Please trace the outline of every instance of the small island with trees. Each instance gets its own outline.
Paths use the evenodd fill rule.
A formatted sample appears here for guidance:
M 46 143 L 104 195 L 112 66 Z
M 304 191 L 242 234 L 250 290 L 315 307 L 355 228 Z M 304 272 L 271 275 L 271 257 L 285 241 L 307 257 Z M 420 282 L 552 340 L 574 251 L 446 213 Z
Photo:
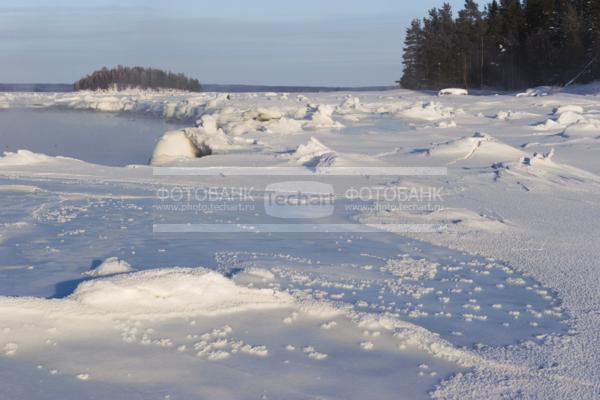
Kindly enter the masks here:
M 173 89 L 194 92 L 199 92 L 202 88 L 200 82 L 196 79 L 189 78 L 182 74 L 153 68 L 146 68 L 137 66 L 133 67 L 119 66 L 109 69 L 105 67 L 86 76 L 74 83 L 74 90 L 123 90 L 132 88 L 147 89 Z
M 481 10 L 475 0 L 465 0 L 465 6 L 454 19 L 450 5 L 446 3 L 440 8 L 432 9 L 424 20 L 414 20 L 407 31 L 404 49 L 404 75 L 399 83 L 406 89 L 438 89 L 449 86 L 456 86 L 466 88 L 491 88 L 514 89 L 543 85 L 565 85 L 576 81 L 582 83 L 600 79 L 600 0 L 493 0 Z

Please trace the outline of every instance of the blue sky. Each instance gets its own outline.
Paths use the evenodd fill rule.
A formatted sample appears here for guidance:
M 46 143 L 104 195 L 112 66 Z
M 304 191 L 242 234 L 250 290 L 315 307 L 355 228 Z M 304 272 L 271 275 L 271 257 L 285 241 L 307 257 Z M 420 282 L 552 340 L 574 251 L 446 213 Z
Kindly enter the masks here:
M 124 0 L 119 1 L 99 0 L 88 1 L 60 0 L 5 0 L 0 3 L 0 82 L 15 83 L 22 82 L 69 83 L 103 65 L 112 66 L 117 64 L 153 66 L 185 73 L 207 83 L 228 83 L 294 85 L 360 86 L 392 84 L 400 75 L 404 31 L 412 18 L 424 16 L 429 8 L 442 5 L 443 0 L 364 0 L 222 0 L 200 1 L 182 0 L 158 1 Z M 451 4 L 458 10 L 463 0 L 452 0 Z

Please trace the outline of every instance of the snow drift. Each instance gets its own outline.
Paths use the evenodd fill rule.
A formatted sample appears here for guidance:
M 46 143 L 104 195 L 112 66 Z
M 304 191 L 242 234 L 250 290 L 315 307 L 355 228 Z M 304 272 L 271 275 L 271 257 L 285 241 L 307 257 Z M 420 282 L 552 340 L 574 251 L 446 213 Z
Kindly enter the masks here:
M 439 91 L 438 96 L 465 96 L 469 94 L 467 90 L 466 89 L 456 88 L 447 88 Z
M 150 164 L 158 166 L 168 164 L 177 161 L 183 161 L 195 158 L 208 156 L 218 152 L 223 152 L 234 149 L 240 149 L 254 142 L 253 140 L 247 141 L 243 139 L 228 137 L 222 129 L 218 127 L 216 118 L 211 115 L 204 115 L 198 122 L 199 127 L 193 128 L 186 128 L 176 131 L 167 132 L 160 140 L 155 148 L 151 159 Z
M 573 137 L 576 138 L 584 138 L 589 137 L 593 138 L 600 137 L 600 121 L 596 112 L 590 112 L 586 113 L 585 109 L 580 105 L 567 104 L 554 109 L 552 117 L 541 123 L 535 126 L 535 129 L 541 131 L 563 130 L 562 135 L 567 138 Z
M 27 150 L 22 149 L 15 152 L 4 152 L 3 157 L 0 157 L 0 166 L 21 166 L 44 163 L 55 162 L 61 160 L 66 160 L 80 162 L 82 161 L 73 158 L 61 156 L 49 156 L 45 154 L 37 153 Z
M 539 86 L 541 87 L 531 88 L 527 89 L 525 92 L 519 93 L 515 96 L 520 97 L 536 97 L 547 96 L 553 93 L 553 88 L 549 86 Z
M 201 268 L 170 268 L 144 271 L 97 280 L 82 282 L 68 299 L 96 310 L 111 314 L 122 314 L 132 318 L 143 316 L 200 315 L 214 315 L 238 312 L 253 309 L 267 309 L 284 307 L 292 303 L 292 298 L 286 294 L 264 289 L 253 289 L 237 286 L 234 282 L 215 272 Z
M 430 121 L 435 121 L 446 118 L 452 118 L 455 114 L 454 109 L 450 107 L 445 107 L 441 104 L 434 101 L 428 102 L 419 102 L 410 107 L 399 112 L 399 115 L 406 118 Z
M 464 137 L 440 143 L 434 144 L 429 148 L 424 150 L 425 154 L 430 156 L 448 159 L 452 163 L 478 158 L 483 158 L 485 162 L 494 161 L 514 160 L 524 156 L 524 152 L 509 145 L 503 143 L 491 136 L 483 133 L 476 133 L 470 137 Z

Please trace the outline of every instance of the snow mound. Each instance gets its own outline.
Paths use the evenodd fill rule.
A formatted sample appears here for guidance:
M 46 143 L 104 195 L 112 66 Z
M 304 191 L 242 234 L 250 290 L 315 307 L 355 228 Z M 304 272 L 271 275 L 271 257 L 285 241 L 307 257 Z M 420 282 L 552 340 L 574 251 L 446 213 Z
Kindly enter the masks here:
M 287 134 L 298 133 L 303 131 L 303 125 L 301 121 L 295 119 L 287 118 L 281 118 L 276 120 L 272 120 L 262 129 L 266 132 L 277 134 Z
M 85 273 L 85 275 L 95 277 L 112 275 L 117 274 L 130 272 L 133 270 L 129 263 L 116 257 L 110 257 L 105 260 L 96 268 L 92 270 Z
M 135 104 L 134 100 L 127 97 L 107 96 L 102 96 L 90 95 L 73 104 L 73 108 L 78 108 L 89 109 L 106 112 L 115 112 L 128 111 L 134 108 Z
M 308 120 L 304 124 L 304 129 L 307 130 L 332 129 L 340 129 L 345 126 L 339 122 L 333 120 L 332 115 L 335 110 L 333 106 L 325 104 L 321 104 L 316 106 L 308 106 L 306 116 Z
M 551 87 L 549 86 L 540 86 L 542 87 L 531 88 L 522 93 L 519 93 L 515 96 L 520 97 L 537 97 L 546 96 L 550 95 L 553 91 Z
M 213 115 L 205 115 L 197 122 L 199 126 L 195 128 L 186 128 L 176 131 L 167 132 L 160 140 L 155 148 L 150 164 L 158 166 L 168 164 L 176 161 L 187 160 L 211 155 L 217 152 L 222 152 L 243 147 L 252 141 L 237 140 L 228 137 L 223 130 L 218 127 L 217 120 Z
M 558 107 L 552 112 L 556 115 L 560 115 L 565 113 L 570 112 L 578 114 L 582 114 L 585 112 L 584 111 L 583 107 L 576 105 L 565 105 Z
M 494 118 L 498 120 L 505 121 L 506 121 L 510 120 L 513 114 L 513 112 L 511 111 L 499 111 Z
M 260 107 L 256 109 L 256 116 L 253 118 L 261 122 L 268 122 L 268 121 L 281 119 L 283 115 L 281 111 L 275 107 L 264 108 L 266 107 Z
M 358 97 L 349 96 L 337 107 L 336 111 L 338 114 L 343 115 L 346 119 L 350 120 L 355 121 L 359 120 L 359 116 L 364 114 L 369 113 L 369 109 L 363 105 Z
M 524 152 L 501 142 L 489 135 L 480 133 L 476 133 L 470 137 L 464 137 L 436 144 L 430 148 L 425 150 L 425 153 L 430 156 L 444 158 L 450 158 L 452 162 L 465 161 L 477 156 L 497 160 L 514 160 L 524 155 Z
M 206 128 L 210 126 L 209 132 L 214 134 L 218 129 L 228 136 L 236 137 L 252 133 L 260 133 L 289 134 L 302 132 L 308 122 L 305 119 L 307 115 L 307 108 L 302 108 L 292 107 L 287 109 L 274 106 L 270 107 L 263 107 L 259 106 L 250 110 L 246 109 L 238 109 L 231 107 L 227 107 L 216 111 L 209 115 L 205 113 L 200 121 L 198 121 L 199 126 Z M 206 118 L 210 118 L 215 122 L 207 124 Z
M 438 96 L 465 96 L 469 94 L 467 90 L 466 89 L 456 88 L 447 88 L 439 91 Z
M 450 107 L 443 107 L 440 103 L 431 101 L 433 102 L 420 102 L 407 109 L 400 111 L 399 115 L 406 118 L 430 121 L 434 121 L 446 118 L 454 117 L 454 110 Z
M 568 137 L 595 137 L 599 136 L 600 120 L 588 117 L 584 113 L 583 107 L 576 105 L 565 105 L 555 109 L 553 113 L 553 117 L 548 119 L 544 122 L 535 126 L 535 130 L 543 131 L 559 129 L 563 129 L 563 136 Z
M 536 115 L 531 113 L 525 112 L 515 112 L 510 110 L 508 111 L 500 111 L 496 114 L 494 118 L 501 121 L 506 121 L 520 119 L 534 116 Z
M 192 141 L 184 131 L 172 131 L 164 134 L 155 147 L 150 163 L 152 165 L 162 165 L 183 159 L 192 159 L 198 157 L 200 153 L 198 148 Z
M 36 194 L 46 192 L 46 190 L 36 186 L 28 185 L 24 185 L 18 184 L 16 185 L 0 185 L 0 193 L 11 193 L 32 194 Z
M 457 125 L 455 120 L 452 120 L 448 121 L 442 121 L 436 124 L 437 127 L 441 129 L 455 128 Z
M 313 169 L 317 172 L 324 174 L 330 173 L 335 167 L 344 168 L 347 172 L 354 171 L 355 174 L 362 174 L 363 167 L 381 167 L 386 165 L 379 159 L 365 154 L 349 153 L 339 153 L 329 148 L 317 139 L 312 136 L 307 143 L 299 146 L 291 157 L 290 164 L 299 165 Z
M 556 120 L 552 119 L 547 119 L 545 122 L 535 125 L 534 129 L 538 131 L 545 131 L 562 128 L 562 127 Z
M 207 102 L 206 104 L 206 108 L 209 109 L 215 109 L 220 107 L 224 104 L 230 99 L 230 95 L 226 93 L 220 93 L 222 94 L 218 94 Z
M 234 143 L 234 140 L 229 138 L 222 129 L 218 128 L 217 121 L 212 115 L 206 115 L 202 117 L 198 128 L 187 128 L 182 130 L 196 147 L 199 151 L 200 157 L 213 154 L 215 152 L 220 152 L 241 147 L 241 146 Z
M 343 111 L 348 111 L 359 110 L 361 107 L 360 99 L 358 97 L 350 96 L 338 107 L 338 112 Z
M 337 157 L 337 153 L 330 149 L 317 139 L 315 137 L 311 137 L 307 143 L 299 146 L 293 154 L 292 158 L 292 162 L 297 165 L 310 166 L 310 167 L 319 166 L 324 166 L 324 164 L 333 165 Z
M 551 151 L 547 153 L 543 154 L 539 153 L 535 153 L 531 156 L 521 157 L 520 161 L 523 166 L 544 165 L 553 165 L 552 159 L 555 152 L 553 148 Z
M 67 157 L 58 156 L 54 157 L 39 153 L 35 153 L 31 151 L 22 149 L 15 152 L 4 152 L 4 156 L 0 158 L 0 166 L 21 166 L 28 165 L 51 162 L 58 160 L 71 160 L 80 161 L 75 159 Z
M 246 267 L 241 271 L 236 274 L 233 279 L 237 284 L 248 285 L 260 284 L 272 282 L 275 280 L 275 275 L 270 271 L 266 269 L 257 267 Z
M 557 120 L 556 121 L 559 125 L 564 126 L 566 126 L 574 124 L 580 121 L 585 118 L 580 114 L 572 111 L 567 111 L 560 114 L 559 115 Z
M 445 231 L 457 234 L 463 234 L 475 232 L 500 232 L 510 228 L 505 222 L 497 218 L 493 217 L 467 209 L 461 208 L 443 208 L 435 211 L 420 213 L 416 213 L 399 209 L 395 209 L 391 211 L 380 211 L 361 214 L 356 217 L 359 222 L 364 224 L 375 225 L 379 228 L 390 231 L 394 231 L 396 224 L 425 224 L 439 226 L 441 230 L 444 226 Z
M 142 315 L 168 316 L 172 314 L 179 315 L 217 315 L 235 313 L 252 309 L 268 309 L 286 307 L 293 303 L 292 297 L 284 293 L 265 289 L 253 289 L 237 286 L 234 282 L 215 272 L 202 268 L 169 268 L 136 272 L 102 279 L 82 282 L 68 299 L 75 301 L 83 305 L 110 313 L 124 314 L 133 318 Z
M 557 185 L 562 188 L 569 187 L 574 188 L 583 184 L 590 183 L 596 185 L 600 184 L 600 177 L 595 174 L 567 164 L 556 162 L 553 159 L 555 152 L 552 148 L 548 153 L 540 153 L 526 154 L 516 161 L 505 163 L 498 163 L 491 165 L 496 175 L 496 179 L 511 176 L 516 179 L 518 183 L 528 182 L 526 185 L 527 190 L 534 188 L 532 184 L 551 185 Z
M 600 119 L 584 119 L 566 128 L 563 135 L 567 137 L 589 137 L 600 138 Z
M 481 213 L 477 213 L 471 210 L 454 208 L 436 210 L 425 218 L 428 220 L 435 223 L 444 223 L 449 225 L 450 229 L 460 231 L 469 230 L 493 232 L 501 231 L 508 228 L 504 221 L 491 217 Z

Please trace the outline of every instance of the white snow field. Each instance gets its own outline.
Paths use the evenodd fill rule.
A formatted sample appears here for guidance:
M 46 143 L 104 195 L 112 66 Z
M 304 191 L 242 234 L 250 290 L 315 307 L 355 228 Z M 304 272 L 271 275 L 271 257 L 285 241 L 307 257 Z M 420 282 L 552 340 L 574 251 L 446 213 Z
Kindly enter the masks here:
M 563 93 L 549 88 L 508 95 L 410 92 L 201 94 L 132 91 L 117 93 L 0 93 L 0 311 L 0 399 L 422 399 L 599 399 L 600 395 L 600 103 L 592 86 Z

